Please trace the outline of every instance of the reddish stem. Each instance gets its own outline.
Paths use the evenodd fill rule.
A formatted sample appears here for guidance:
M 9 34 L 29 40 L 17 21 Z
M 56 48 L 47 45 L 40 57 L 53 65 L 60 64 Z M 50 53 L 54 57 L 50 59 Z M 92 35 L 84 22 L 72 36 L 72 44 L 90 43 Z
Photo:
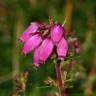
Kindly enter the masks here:
M 58 84 L 60 96 L 65 96 L 64 89 L 64 84 L 62 80 L 61 73 L 61 66 L 60 65 L 62 64 L 57 64 L 55 65 L 56 71 L 56 73 Z

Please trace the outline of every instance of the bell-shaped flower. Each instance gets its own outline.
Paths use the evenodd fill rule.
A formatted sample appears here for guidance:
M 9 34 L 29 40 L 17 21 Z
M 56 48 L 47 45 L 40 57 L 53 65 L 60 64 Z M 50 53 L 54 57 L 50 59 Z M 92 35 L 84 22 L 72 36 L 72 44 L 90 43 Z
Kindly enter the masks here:
M 24 31 L 25 32 L 21 35 L 20 40 L 23 44 L 31 35 L 30 34 L 37 32 L 37 31 L 39 27 L 39 23 L 35 22 L 34 22 L 29 25 L 29 27 Z
M 68 43 L 67 42 L 63 37 L 57 45 L 57 51 L 58 59 L 63 60 L 65 59 L 63 58 L 67 55 L 68 47 Z
M 52 39 L 46 38 L 42 43 L 40 46 L 40 55 L 39 53 L 40 59 L 41 61 L 45 62 L 51 54 L 53 50 L 54 45 L 53 44 L 51 40 Z
M 33 59 L 33 64 L 35 68 L 38 68 L 42 62 L 40 60 L 40 47 L 39 47 L 34 50 Z
M 55 24 L 51 26 L 50 30 L 51 34 L 51 38 L 54 43 L 58 43 L 61 39 L 64 33 L 64 31 L 63 27 L 59 24 Z
M 25 54 L 27 54 L 33 50 L 37 47 L 39 46 L 42 41 L 42 39 L 40 35 L 38 34 L 32 36 L 24 43 L 23 52 L 22 50 L 23 54 L 27 55 Z

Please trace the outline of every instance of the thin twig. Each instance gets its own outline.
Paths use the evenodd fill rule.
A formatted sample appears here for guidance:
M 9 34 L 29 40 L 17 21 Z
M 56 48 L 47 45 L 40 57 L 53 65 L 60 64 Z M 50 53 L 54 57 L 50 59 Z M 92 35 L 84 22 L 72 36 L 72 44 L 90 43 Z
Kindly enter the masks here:
M 56 71 L 56 73 L 58 84 L 60 95 L 61 96 L 65 96 L 64 89 L 64 82 L 62 81 L 61 72 L 61 65 L 60 67 L 61 63 L 60 65 L 59 63 L 55 65 Z

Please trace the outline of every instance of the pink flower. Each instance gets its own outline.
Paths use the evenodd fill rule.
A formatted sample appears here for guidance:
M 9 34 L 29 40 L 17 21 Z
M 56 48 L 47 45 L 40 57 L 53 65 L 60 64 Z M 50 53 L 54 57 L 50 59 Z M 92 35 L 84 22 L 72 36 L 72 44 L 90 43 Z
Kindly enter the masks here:
M 40 46 L 40 54 L 39 52 L 40 60 L 44 62 L 45 62 L 51 54 L 53 50 L 53 46 L 54 48 L 52 41 L 48 38 L 46 38 L 42 43 Z
M 51 25 L 46 25 L 41 23 L 33 22 L 24 32 L 21 36 L 20 39 L 21 41 L 24 45 L 22 51 L 23 54 L 26 55 L 32 51 L 34 50 L 33 59 L 33 64 L 35 68 L 38 68 L 41 64 L 45 63 L 45 62 L 51 55 L 53 51 L 53 49 L 56 45 L 56 51 L 58 58 L 58 59 L 63 60 L 64 60 L 64 59 L 67 54 L 68 48 L 68 44 L 66 39 L 64 39 L 65 33 L 63 32 L 65 32 L 63 27 L 61 26 L 63 25 L 58 24 L 54 24 L 50 26 L 52 27 L 48 27 Z
M 31 36 L 25 43 L 23 49 L 23 51 L 22 52 L 26 55 L 27 54 L 33 50 L 37 47 L 39 46 L 42 41 L 42 39 L 40 35 L 38 34 Z
M 38 68 L 42 62 L 40 60 L 40 55 L 39 57 L 40 53 L 40 48 L 39 47 L 34 50 L 33 59 L 33 64 L 35 68 Z
M 68 48 L 68 43 L 67 42 L 63 37 L 57 45 L 57 53 L 58 57 L 60 60 L 64 60 L 64 58 L 67 54 Z
M 39 23 L 35 22 L 31 23 L 30 26 L 24 31 L 25 32 L 21 35 L 20 40 L 23 44 L 31 35 L 30 34 L 37 32 L 37 31 L 39 27 Z
M 61 39 L 63 35 L 64 31 L 63 27 L 59 24 L 55 24 L 51 26 L 50 30 L 51 34 L 51 38 L 54 43 L 58 43 Z

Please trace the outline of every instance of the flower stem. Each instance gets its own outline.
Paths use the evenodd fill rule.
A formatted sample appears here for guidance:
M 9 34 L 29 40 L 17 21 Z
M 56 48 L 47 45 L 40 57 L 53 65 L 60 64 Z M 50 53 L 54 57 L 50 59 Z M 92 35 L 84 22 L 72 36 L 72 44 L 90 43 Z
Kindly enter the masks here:
M 60 65 L 62 64 L 59 63 L 57 64 L 55 64 L 56 71 L 56 75 L 58 84 L 60 96 L 65 96 L 64 89 L 64 84 L 62 80 L 61 73 L 61 66 Z

